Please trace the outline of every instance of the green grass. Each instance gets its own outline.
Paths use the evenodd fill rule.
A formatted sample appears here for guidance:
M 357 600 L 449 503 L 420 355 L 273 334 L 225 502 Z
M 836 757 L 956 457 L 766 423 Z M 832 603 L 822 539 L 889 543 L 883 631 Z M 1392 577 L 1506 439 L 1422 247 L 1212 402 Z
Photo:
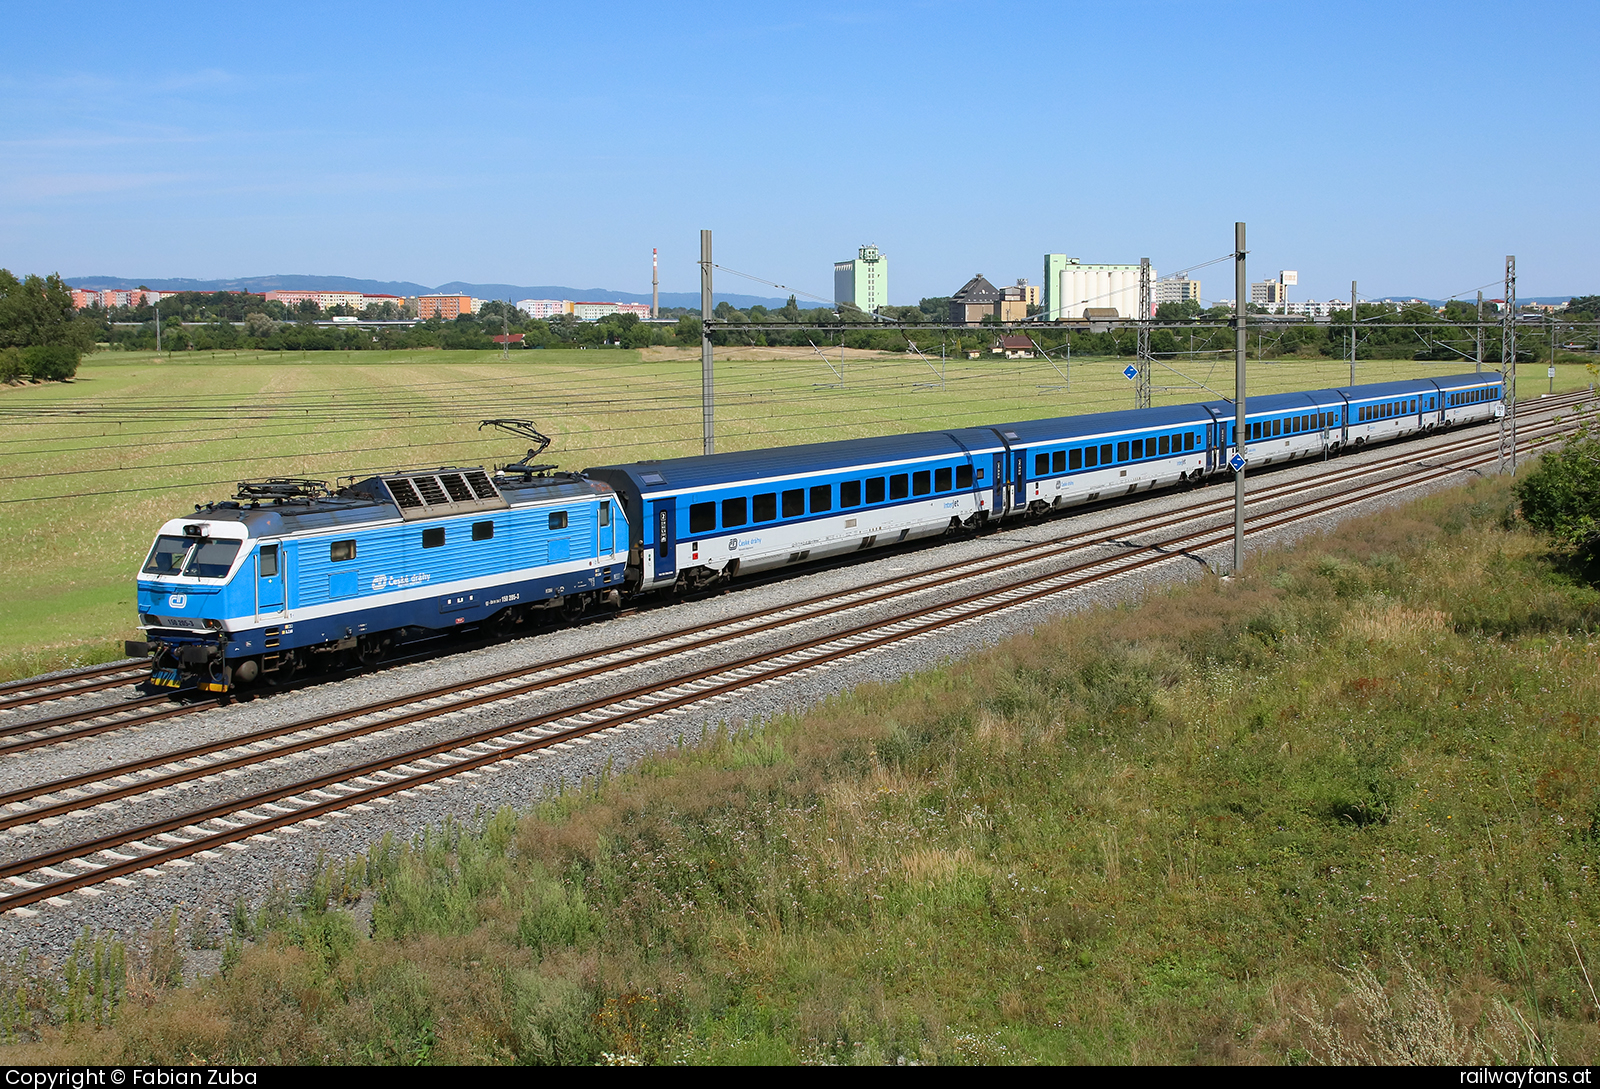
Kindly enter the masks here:
M 235 918 L 229 971 L 219 981 L 122 1006 L 114 1029 L 77 1023 L 3 1056 L 9 1062 L 863 1062 L 999 1063 L 1592 1062 L 1600 1050 L 1600 1006 L 1588 973 L 1600 958 L 1599 594 L 1508 519 L 1509 491 L 1492 481 L 1342 527 L 1328 539 L 1254 558 L 1243 579 L 1177 588 L 1131 606 L 1064 618 L 960 663 L 891 685 L 864 687 L 802 717 L 722 735 L 603 783 L 586 783 L 528 816 L 498 813 L 475 832 L 452 826 L 326 869 L 293 907 L 285 894 Z M 358 935 L 340 906 L 374 889 L 373 938 Z M 15 970 L 0 991 L 66 1018 Z
M 229 497 L 237 480 L 283 474 L 327 479 L 389 468 L 512 461 L 523 449 L 510 435 L 476 429 L 484 417 L 530 417 L 557 440 L 547 456 L 567 468 L 654 456 L 686 455 L 700 451 L 699 360 L 644 361 L 637 351 L 523 351 L 502 362 L 498 352 L 189 353 L 157 359 L 152 353 L 103 352 L 87 360 L 74 383 L 0 388 L 0 572 L 8 591 L 0 600 L 0 680 L 120 656 L 122 639 L 134 637 L 133 577 L 160 523 L 201 503 Z M 742 360 L 739 348 L 719 352 L 716 413 L 719 450 L 739 449 L 1131 407 L 1134 387 L 1119 373 L 1126 360 L 1078 360 L 1057 369 L 1042 361 L 949 360 L 943 370 L 910 356 L 849 356 L 838 374 L 838 359 Z M 1231 393 L 1232 362 L 1219 358 L 1156 370 L 1157 404 Z M 1348 376 L 1339 361 L 1294 359 L 1251 364 L 1256 393 L 1338 384 Z M 1363 381 L 1449 371 L 1437 364 L 1382 361 L 1362 364 Z

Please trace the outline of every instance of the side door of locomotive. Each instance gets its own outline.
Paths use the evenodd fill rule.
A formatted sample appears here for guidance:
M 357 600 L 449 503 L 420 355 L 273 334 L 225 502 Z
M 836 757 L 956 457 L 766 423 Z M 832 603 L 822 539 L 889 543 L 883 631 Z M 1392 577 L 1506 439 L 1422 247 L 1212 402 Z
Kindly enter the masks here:
M 260 544 L 256 558 L 256 588 L 255 592 L 256 614 L 259 619 L 262 615 L 282 613 L 285 604 L 283 555 L 280 543 L 274 542 Z

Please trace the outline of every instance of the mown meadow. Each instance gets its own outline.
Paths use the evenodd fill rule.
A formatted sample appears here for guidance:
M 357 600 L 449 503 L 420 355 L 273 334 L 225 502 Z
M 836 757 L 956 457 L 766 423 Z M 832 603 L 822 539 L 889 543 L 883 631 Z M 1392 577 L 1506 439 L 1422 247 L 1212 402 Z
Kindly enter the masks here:
M 972 1063 L 1592 1063 L 1600 1053 L 1600 1002 L 1592 977 L 1600 951 L 1600 670 L 1600 598 L 1591 577 L 1516 522 L 1507 483 L 1489 479 L 1252 559 L 1237 581 L 1207 580 L 1054 621 L 969 659 L 893 684 L 857 689 L 806 715 L 727 730 L 603 781 L 579 783 L 527 814 L 501 813 L 326 865 L 315 883 L 236 910 L 218 977 L 173 987 L 181 944 L 213 941 L 182 918 L 145 948 L 85 937 L 68 989 L 21 965 L 4 981 L 5 1062 Z
M 444 351 L 143 353 L 102 351 L 86 360 L 74 382 L 0 386 L 0 578 L 0 680 L 119 657 L 123 639 L 134 638 L 133 578 L 159 524 L 202 503 L 228 498 L 241 479 L 292 475 L 327 480 L 392 468 L 513 462 L 525 449 L 519 439 L 477 426 L 484 418 L 529 417 L 556 440 L 546 458 L 570 470 L 613 461 L 697 453 L 700 449 L 700 372 L 689 352 L 598 350 L 513 353 Z M 1130 407 L 1134 388 L 1120 373 L 1127 360 L 941 360 L 851 351 L 845 357 L 719 348 L 716 407 L 719 449 L 738 449 Z M 1230 361 L 1212 357 L 1158 368 L 1154 379 L 1158 404 L 1232 394 Z M 1256 393 L 1343 383 L 1348 374 L 1338 361 L 1297 358 L 1251 364 Z M 1455 370 L 1436 362 L 1362 361 L 1363 381 Z M 1564 386 L 1588 381 L 1581 367 L 1561 379 Z

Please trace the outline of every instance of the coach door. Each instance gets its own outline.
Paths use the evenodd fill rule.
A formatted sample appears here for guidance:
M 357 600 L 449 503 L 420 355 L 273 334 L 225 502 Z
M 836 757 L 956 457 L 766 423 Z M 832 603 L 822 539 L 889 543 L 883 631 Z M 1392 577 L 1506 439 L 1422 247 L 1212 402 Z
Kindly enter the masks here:
M 1023 510 L 1028 506 L 1026 464 L 1026 451 L 1012 451 L 1012 459 L 1014 470 L 1012 480 L 1014 487 L 1014 497 L 1013 510 Z
M 656 581 L 676 576 L 676 537 L 675 496 L 655 500 L 653 504 L 656 554 L 654 572 Z

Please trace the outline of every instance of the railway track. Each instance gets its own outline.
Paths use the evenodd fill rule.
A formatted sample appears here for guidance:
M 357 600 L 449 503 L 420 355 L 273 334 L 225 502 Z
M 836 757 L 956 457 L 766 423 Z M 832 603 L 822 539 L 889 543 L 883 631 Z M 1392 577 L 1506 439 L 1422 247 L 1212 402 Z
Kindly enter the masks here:
M 29 679 L 0 685 L 0 712 L 6 711 L 75 696 L 138 684 L 150 677 L 148 661 L 126 660 L 98 667 L 55 676 L 45 680 Z
M 782 645 L 454 735 L 295 782 L 266 788 L 118 831 L 69 842 L 0 865 L 0 876 L 15 890 L 0 898 L 0 910 L 14 910 L 46 900 L 66 905 L 65 894 L 106 882 L 122 883 L 139 871 L 242 848 L 244 840 L 393 801 L 392 797 L 483 774 L 497 766 L 535 759 L 540 752 L 580 743 L 594 733 L 633 726 L 656 716 L 756 686 L 780 683 L 802 672 L 1149 567 L 1231 540 L 1231 498 L 1069 537 L 868 585 L 851 594 L 809 600 L 582 656 L 306 721 L 0 796 L 0 829 L 17 829 L 62 820 L 177 787 L 435 718 L 513 701 L 668 658 L 682 658 L 752 634 L 792 633 Z M 1493 461 L 1491 432 L 1351 467 L 1346 479 L 1276 485 L 1258 490 L 1258 503 L 1379 474 L 1401 464 L 1439 457 L 1444 447 L 1467 452 L 1467 465 L 1428 466 L 1400 480 L 1374 481 L 1299 500 L 1253 518 L 1251 534 L 1264 533 Z M 1162 540 L 1129 545 L 1113 556 L 1088 556 L 1042 575 L 1015 571 L 1010 581 L 945 600 L 910 602 L 891 617 L 868 617 L 844 630 L 801 632 L 818 619 L 921 596 L 953 584 L 1063 558 L 1107 540 L 1166 530 Z

